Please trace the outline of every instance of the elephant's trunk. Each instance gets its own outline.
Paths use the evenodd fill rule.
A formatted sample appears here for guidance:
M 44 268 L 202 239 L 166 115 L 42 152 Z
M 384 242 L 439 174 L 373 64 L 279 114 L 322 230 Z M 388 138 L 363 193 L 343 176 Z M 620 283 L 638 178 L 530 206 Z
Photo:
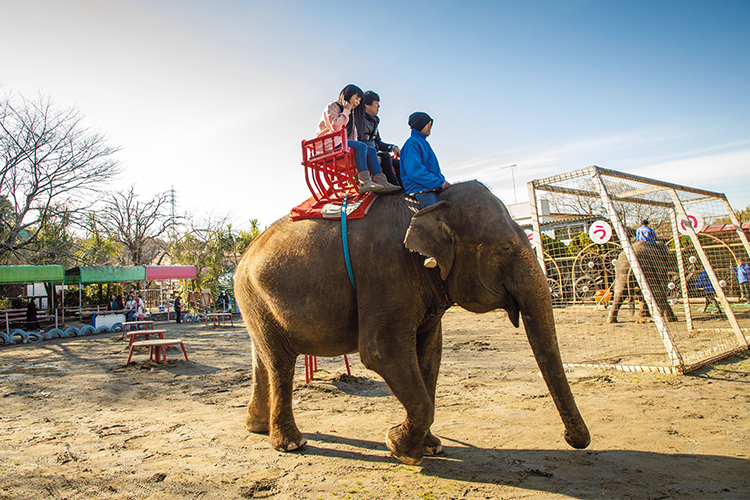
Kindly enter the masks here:
M 513 281 L 516 285 L 513 295 L 518 303 L 529 342 L 543 377 L 565 426 L 565 439 L 573 448 L 586 448 L 590 443 L 590 434 L 576 404 L 564 371 L 557 341 L 551 298 L 546 280 L 533 255 L 529 249 L 515 267 Z

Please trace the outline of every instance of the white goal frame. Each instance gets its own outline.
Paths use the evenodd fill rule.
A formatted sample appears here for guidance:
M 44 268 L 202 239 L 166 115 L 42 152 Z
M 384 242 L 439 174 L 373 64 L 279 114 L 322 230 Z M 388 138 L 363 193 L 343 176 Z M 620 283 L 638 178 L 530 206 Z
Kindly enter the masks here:
M 689 224 L 684 226 L 725 312 L 729 327 L 735 336 L 731 346 L 715 347 L 709 352 L 687 362 L 673 340 L 668 324 L 663 317 L 636 256 L 622 220 L 615 206 L 615 202 L 620 202 L 661 207 L 669 211 L 685 311 L 685 320 L 688 330 L 694 330 L 694 326 L 689 304 L 687 285 L 678 229 L 678 221 L 688 220 L 686 206 L 707 202 L 720 203 L 734 227 L 738 237 L 750 257 L 750 244 L 724 194 L 661 181 L 594 166 L 555 176 L 528 182 L 528 188 L 534 237 L 532 243 L 542 270 L 546 270 L 545 255 L 543 251 L 539 213 L 539 192 L 545 192 L 600 199 L 618 238 L 640 288 L 673 371 L 686 373 L 750 347 L 698 236 Z M 584 182 L 593 189 L 581 189 L 575 182 Z M 622 191 L 630 183 L 637 188 Z M 619 365 L 610 367 L 623 369 Z

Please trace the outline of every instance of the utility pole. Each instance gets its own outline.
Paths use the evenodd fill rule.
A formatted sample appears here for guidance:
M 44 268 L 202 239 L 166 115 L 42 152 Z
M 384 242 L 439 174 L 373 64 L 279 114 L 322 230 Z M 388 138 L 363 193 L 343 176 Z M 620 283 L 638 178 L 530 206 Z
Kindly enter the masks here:
M 518 204 L 517 203 L 517 199 L 515 185 L 514 173 L 514 169 L 517 165 L 518 164 L 513 164 L 500 168 L 503 169 L 511 169 L 512 178 L 512 182 L 514 194 L 514 203 Z
M 172 232 L 172 239 L 174 239 L 176 234 L 175 221 L 175 211 L 176 205 L 174 185 L 171 188 L 171 197 L 170 201 L 171 207 L 171 217 L 170 224 Z

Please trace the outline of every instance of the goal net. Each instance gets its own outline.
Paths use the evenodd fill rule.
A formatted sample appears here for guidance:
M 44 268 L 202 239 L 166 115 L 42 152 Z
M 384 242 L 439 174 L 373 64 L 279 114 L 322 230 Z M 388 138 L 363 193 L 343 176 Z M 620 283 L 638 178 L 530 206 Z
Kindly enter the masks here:
M 592 166 L 584 169 L 528 183 L 532 222 L 531 241 L 541 265 L 546 272 L 555 308 L 556 328 L 563 362 L 570 366 L 597 366 L 627 370 L 687 372 L 747 348 L 750 335 L 750 308 L 747 295 L 738 281 L 737 268 L 750 259 L 750 244 L 724 194 L 669 183 Z M 576 229 L 585 225 L 585 230 L 566 243 L 554 237 L 565 214 L 576 216 Z M 553 207 L 557 220 L 542 213 L 539 207 L 542 199 Z

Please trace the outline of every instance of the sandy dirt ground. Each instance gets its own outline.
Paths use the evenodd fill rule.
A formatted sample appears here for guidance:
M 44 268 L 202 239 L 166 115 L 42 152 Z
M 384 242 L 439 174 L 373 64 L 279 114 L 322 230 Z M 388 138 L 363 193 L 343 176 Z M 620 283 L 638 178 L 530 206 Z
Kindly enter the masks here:
M 271 448 L 265 436 L 246 432 L 244 418 L 252 380 L 250 341 L 238 317 L 234 328 L 195 324 L 163 324 L 170 336 L 184 339 L 190 360 L 185 362 L 180 351 L 170 350 L 166 367 L 148 360 L 148 351 L 136 351 L 133 364 L 125 365 L 129 348 L 118 332 L 0 348 L 0 499 L 208 499 L 261 498 L 284 499 L 585 499 L 750 498 L 750 356 L 735 356 L 688 375 L 581 370 L 568 372 L 575 397 L 593 437 L 587 450 L 573 450 L 562 440 L 563 426 L 541 378 L 522 329 L 514 329 L 503 312 L 475 315 L 453 307 L 444 318 L 444 351 L 433 432 L 443 440 L 444 452 L 412 467 L 397 463 L 384 445 L 385 431 L 403 420 L 404 411 L 378 376 L 364 368 L 356 355 L 350 356 L 352 376 L 346 375 L 343 358 L 319 359 L 320 373 L 306 386 L 301 356 L 298 363 L 294 401 L 296 420 L 309 443 L 297 452 L 281 453 Z

